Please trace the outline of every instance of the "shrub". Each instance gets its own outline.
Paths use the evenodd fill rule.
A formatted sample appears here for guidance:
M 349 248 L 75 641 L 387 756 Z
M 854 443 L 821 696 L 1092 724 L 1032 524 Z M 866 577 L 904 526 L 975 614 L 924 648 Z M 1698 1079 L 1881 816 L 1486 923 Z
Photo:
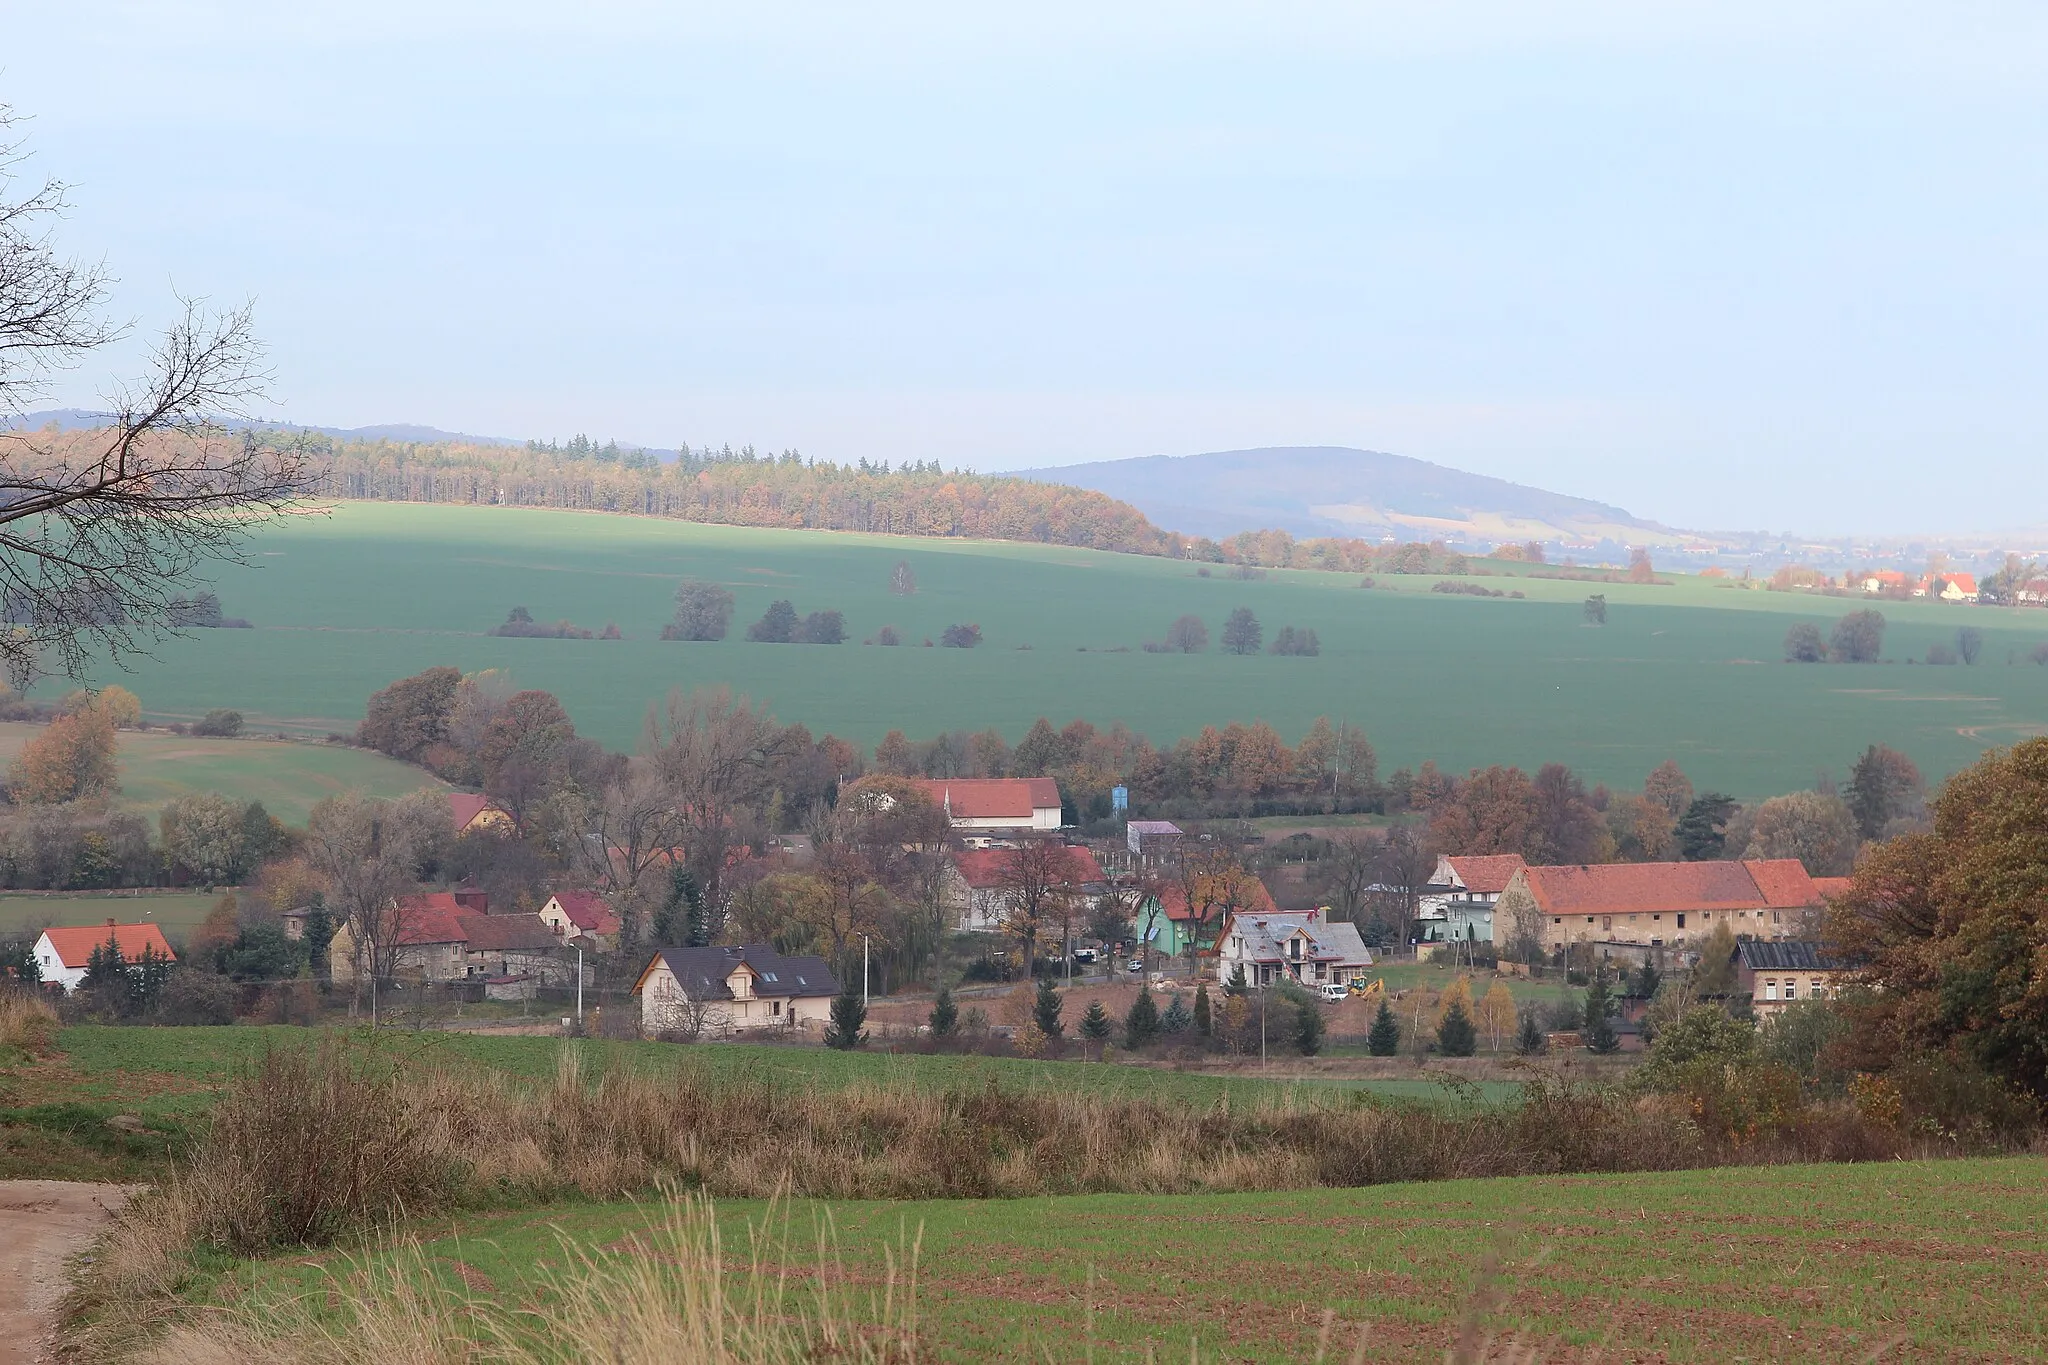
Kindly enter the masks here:
M 982 642 L 983 636 L 979 624 L 967 623 L 950 625 L 942 632 L 941 643 L 943 647 L 967 649 L 975 648 Z
M 1832 655 L 1839 661 L 1858 663 L 1876 662 L 1880 656 L 1886 621 L 1882 614 L 1872 609 L 1863 609 L 1849 614 L 1836 623 L 1831 635 L 1830 646 Z
M 1955 665 L 1959 660 L 1955 650 L 1944 644 L 1936 643 L 1929 646 L 1926 655 L 1926 663 L 1930 665 L 1947 666 Z
M 838 610 L 809 613 L 793 634 L 793 643 L 836 645 L 844 641 L 846 634 L 843 616 Z
M 1033 1022 L 1048 1041 L 1056 1040 L 1064 1033 L 1064 1025 L 1061 1019 L 1063 1002 L 1050 977 L 1040 977 L 1033 1006 Z
M 936 995 L 928 1020 L 933 1037 L 948 1038 L 955 1033 L 958 1023 L 959 1012 L 950 988 L 942 985 Z
M 1112 1022 L 1100 999 L 1092 999 L 1083 1017 L 1079 1027 L 1082 1037 L 1098 1044 L 1106 1043 L 1112 1035 Z
M 866 1043 L 865 1023 L 866 1005 L 850 981 L 834 999 L 830 1011 L 830 1019 L 824 1040 L 828 1046 L 841 1050 L 852 1050 Z
M 1788 662 L 1805 663 L 1823 663 L 1827 656 L 1827 646 L 1818 626 L 1808 621 L 1794 624 L 1787 632 L 1784 643 L 1785 657 Z
M 59 1021 L 57 1013 L 48 1001 L 32 990 L 16 988 L 0 988 L 0 1058 L 10 1049 L 36 1057 L 48 1051 Z
M 591 630 L 579 627 L 566 620 L 549 623 L 536 622 L 526 607 L 516 605 L 508 615 L 507 620 L 490 632 L 491 636 L 514 638 L 591 639 L 595 636 Z M 610 638 L 618 638 L 615 626 Z
M 1312 1001 L 1295 1003 L 1295 1021 L 1294 1040 L 1297 1048 L 1303 1056 L 1316 1056 L 1322 1049 L 1325 1036 L 1325 1023 L 1320 1007 Z
M 239 737 L 244 727 L 244 718 L 240 712 L 226 709 L 216 709 L 208 712 L 199 720 L 192 723 L 191 730 L 192 735 L 216 737 Z
M 233 1025 L 241 992 L 230 978 L 191 967 L 179 967 L 170 973 L 157 996 L 154 1013 L 154 1021 L 167 1026 Z
M 902 641 L 901 636 L 896 627 L 892 625 L 886 625 L 879 630 L 873 641 L 880 646 L 895 647 L 901 645 Z
M 1157 1040 L 1160 1028 L 1158 1009 L 1149 988 L 1142 988 L 1127 1014 L 1125 1024 L 1126 1046 L 1134 1050 L 1148 1046 Z
M 1537 1056 L 1547 1052 L 1547 1039 L 1534 1011 L 1523 1012 L 1517 1039 L 1517 1052 L 1523 1056 Z
M 1280 628 L 1270 647 L 1270 652 L 1277 656 L 1313 657 L 1320 654 L 1319 640 L 1314 630 L 1287 625 Z
M 735 601 L 732 593 L 716 584 L 690 578 L 680 584 L 675 594 L 676 608 L 673 620 L 662 628 L 661 639 L 673 641 L 715 641 L 724 639 L 728 632 Z

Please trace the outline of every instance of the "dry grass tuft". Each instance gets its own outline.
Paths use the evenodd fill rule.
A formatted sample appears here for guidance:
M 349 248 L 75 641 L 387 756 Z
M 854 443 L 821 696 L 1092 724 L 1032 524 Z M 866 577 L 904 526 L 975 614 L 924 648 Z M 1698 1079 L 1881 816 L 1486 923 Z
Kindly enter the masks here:
M 750 1228 L 750 1256 L 735 1270 L 729 1259 L 711 1201 L 701 1195 L 671 1194 L 651 1239 L 598 1253 L 564 1243 L 565 1270 L 555 1272 L 518 1309 L 447 1286 L 417 1246 L 355 1262 L 329 1290 L 299 1301 L 236 1306 L 174 1329 L 140 1360 L 211 1365 L 403 1362 L 421 1365 L 480 1360 L 529 1365 L 600 1359 L 618 1365 L 792 1365 L 830 1358 L 856 1365 L 893 1365 L 918 1359 L 915 1243 L 891 1261 L 882 1286 L 869 1298 L 841 1294 L 828 1226 L 820 1228 L 815 1271 L 795 1286 L 785 1270 L 788 1229 L 777 1232 L 778 1210 Z
M 56 1010 L 40 993 L 22 989 L 0 988 L 0 1050 L 15 1049 L 32 1057 L 44 1055 L 50 1050 L 59 1021 Z

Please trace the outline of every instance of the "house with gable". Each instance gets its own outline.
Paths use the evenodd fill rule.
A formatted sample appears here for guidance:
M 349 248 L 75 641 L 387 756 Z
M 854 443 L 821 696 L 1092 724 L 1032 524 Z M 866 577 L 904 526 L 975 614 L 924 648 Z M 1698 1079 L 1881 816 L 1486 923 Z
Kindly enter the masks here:
M 966 850 L 950 856 L 946 878 L 946 896 L 955 913 L 956 927 L 965 932 L 993 932 L 999 930 L 1016 905 L 1015 877 L 1009 870 L 1016 853 L 1012 848 L 993 847 Z M 1094 852 L 1083 846 L 1058 845 L 1066 870 L 1056 887 L 1061 894 L 1082 900 L 1107 892 L 1108 881 Z
M 510 834 L 515 831 L 515 822 L 510 814 L 482 794 L 450 792 L 448 798 L 453 826 L 457 837 L 475 832 L 488 831 Z
M 1217 907 L 1206 907 L 1206 916 L 1199 916 L 1188 907 L 1186 888 L 1177 882 L 1166 882 L 1147 892 L 1140 900 L 1132 925 L 1134 937 L 1140 947 L 1170 958 L 1187 955 L 1191 941 L 1199 937 L 1196 953 L 1213 953 L 1214 945 L 1231 911 Z M 1246 877 L 1242 883 L 1250 898 L 1242 909 L 1248 913 L 1281 914 L 1264 882 Z
M 1494 910 L 1514 873 L 1527 866 L 1520 854 L 1469 856 L 1442 855 L 1421 896 L 1416 928 L 1423 942 L 1454 941 L 1494 942 L 1495 938 Z
M 620 918 L 601 894 L 588 890 L 566 890 L 553 893 L 537 912 L 541 921 L 564 943 L 575 947 L 580 939 L 583 946 L 598 952 L 609 951 L 615 944 L 621 928 Z
M 633 986 L 633 994 L 640 1002 L 642 1034 L 681 1033 L 692 1037 L 778 1030 L 822 1029 L 829 1020 L 831 1000 L 841 989 L 822 957 L 785 956 L 766 944 L 691 948 L 663 948 L 654 953 Z
M 395 898 L 387 912 L 391 970 L 393 977 L 439 984 L 489 977 L 526 976 L 548 985 L 570 981 L 574 969 L 559 955 L 561 941 L 536 913 L 493 915 L 484 912 L 481 892 L 459 891 L 422 893 Z M 329 947 L 330 972 L 336 984 L 355 980 L 358 955 L 354 924 L 341 922 Z
M 1216 952 L 1218 980 L 1228 983 L 1240 968 L 1248 985 L 1262 990 L 1286 978 L 1311 988 L 1332 984 L 1348 984 L 1362 979 L 1375 962 L 1354 924 L 1331 920 L 1327 907 L 1304 912 L 1235 912 L 1226 919 L 1218 935 Z
M 946 814 L 953 833 L 971 845 L 980 846 L 1035 834 L 1042 835 L 1058 831 L 1062 824 L 1062 803 L 1056 782 L 1049 777 L 996 779 L 927 779 L 916 782 Z
M 1724 924 L 1739 938 L 1767 940 L 1797 937 L 1806 912 L 1823 904 L 1823 894 L 1796 859 L 1525 867 L 1514 874 L 1496 904 L 1496 924 L 1509 938 L 1531 933 L 1548 953 L 1586 944 L 1599 956 L 1641 961 L 1657 951 L 1684 951 Z
M 1826 999 L 1838 994 L 1851 975 L 1852 966 L 1817 942 L 1791 940 L 1771 942 L 1747 940 L 1737 944 L 1737 989 L 1751 998 L 1753 1011 L 1761 1021 L 1797 1002 Z
M 68 995 L 84 981 L 94 951 L 112 944 L 131 967 L 146 954 L 172 963 L 177 960 L 160 928 L 156 923 L 120 924 L 109 918 L 103 925 L 54 927 L 42 931 L 31 951 L 44 983 L 60 985 Z

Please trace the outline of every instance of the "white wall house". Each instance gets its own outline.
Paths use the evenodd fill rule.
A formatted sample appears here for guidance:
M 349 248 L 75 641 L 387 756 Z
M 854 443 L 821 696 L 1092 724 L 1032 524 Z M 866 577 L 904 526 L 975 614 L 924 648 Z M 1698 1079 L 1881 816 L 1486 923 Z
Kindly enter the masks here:
M 774 1030 L 822 1029 L 829 1021 L 831 1001 L 840 987 L 821 957 L 785 957 L 766 944 L 741 946 L 662 949 L 654 954 L 632 990 L 640 1002 L 642 1033 L 651 1036 L 663 1033 L 718 1037 Z
M 174 962 L 176 958 L 158 925 L 152 923 L 121 925 L 110 919 L 100 926 L 53 927 L 42 932 L 32 950 L 43 982 L 58 984 L 69 994 L 85 979 L 92 952 L 112 942 L 130 964 L 148 952 Z
M 1261 989 L 1288 977 L 1307 986 L 1358 981 L 1375 963 L 1353 923 L 1330 921 L 1327 907 L 1305 912 L 1249 912 L 1230 915 L 1221 929 L 1217 942 L 1218 980 L 1228 983 L 1240 966 L 1250 986 Z
M 1061 826 L 1061 798 L 1056 784 L 1052 778 L 1016 778 L 1008 779 L 930 779 L 918 783 L 946 813 L 953 831 L 972 843 L 1036 833 L 1056 832 Z

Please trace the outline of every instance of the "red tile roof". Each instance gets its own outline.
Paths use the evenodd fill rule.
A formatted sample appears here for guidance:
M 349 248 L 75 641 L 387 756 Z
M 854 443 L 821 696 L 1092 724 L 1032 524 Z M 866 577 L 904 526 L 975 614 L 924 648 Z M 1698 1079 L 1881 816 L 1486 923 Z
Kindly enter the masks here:
M 447 891 L 404 896 L 397 899 L 397 945 L 402 946 L 420 946 L 445 943 L 466 943 L 468 936 L 461 919 L 469 912 Z
M 997 889 L 1002 885 L 1005 867 L 1013 851 L 1002 849 L 983 849 L 958 853 L 953 856 L 953 863 L 970 888 L 977 890 Z M 1085 847 L 1067 846 L 1063 851 L 1067 856 L 1068 870 L 1063 885 L 1078 886 L 1105 881 L 1105 876 L 1093 851 Z
M 126 960 L 132 962 L 142 956 L 146 947 L 168 960 L 176 960 L 159 926 L 153 923 L 119 925 L 110 921 L 96 926 L 51 927 L 45 931 L 61 964 L 68 969 L 87 967 L 93 949 L 105 945 L 111 937 Z
M 1742 862 L 1692 862 L 1530 867 L 1520 873 L 1542 912 L 1553 914 L 1604 914 L 1647 911 L 1660 912 L 1776 907 L 1801 908 L 1818 904 L 1822 898 L 1796 859 Z
M 1061 807 L 1061 801 L 1056 782 L 1052 778 L 987 779 L 939 779 L 918 781 L 934 803 L 946 808 L 953 819 L 1006 819 L 1029 825 L 1035 810 Z
M 1193 918 L 1188 908 L 1184 888 L 1177 884 L 1168 884 L 1158 889 L 1157 896 L 1165 916 L 1169 921 Z M 1251 878 L 1251 902 L 1239 908 L 1242 914 L 1280 914 L 1281 912 L 1263 882 Z
M 466 936 L 467 948 L 471 951 L 546 951 L 560 947 L 560 940 L 537 914 L 525 913 L 494 915 L 467 913 L 460 916 L 460 925 Z
M 481 794 L 451 792 L 448 796 L 454 827 L 458 834 L 467 829 L 486 810 L 497 809 L 495 803 Z
M 586 934 L 605 935 L 616 933 L 622 925 L 620 919 L 601 895 L 593 891 L 584 890 L 559 891 L 551 897 L 561 908 L 571 923 Z
M 1525 860 L 1518 854 L 1476 856 L 1453 856 L 1446 859 L 1467 889 L 1475 894 L 1496 895 L 1503 891 L 1515 872 L 1526 866 Z

